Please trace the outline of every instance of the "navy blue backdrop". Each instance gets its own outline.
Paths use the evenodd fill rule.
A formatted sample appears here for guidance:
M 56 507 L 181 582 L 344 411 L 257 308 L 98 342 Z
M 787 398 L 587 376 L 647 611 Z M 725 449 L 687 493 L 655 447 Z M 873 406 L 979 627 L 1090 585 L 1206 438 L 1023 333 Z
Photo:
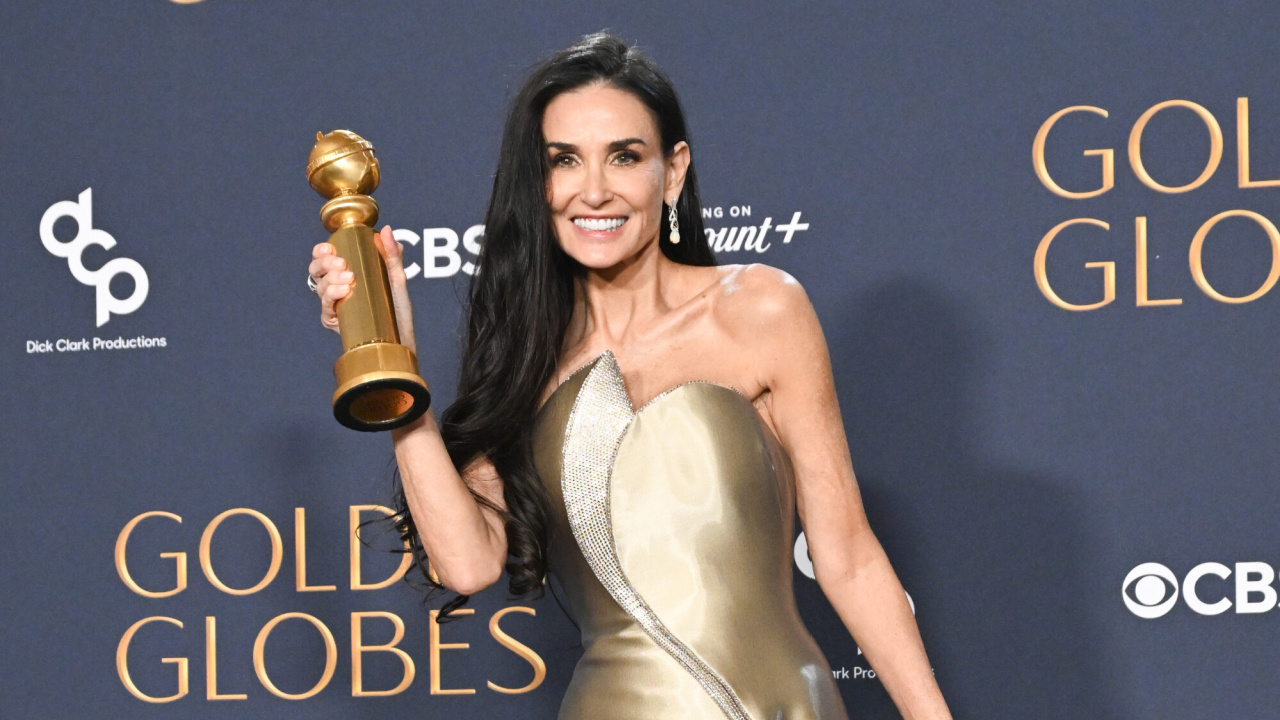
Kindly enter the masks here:
M 689 112 L 708 223 L 723 263 L 768 262 L 804 283 L 826 329 L 855 465 L 870 517 L 912 599 L 938 680 L 958 717 L 1071 719 L 1273 717 L 1277 701 L 1277 427 L 1280 423 L 1279 296 L 1280 222 L 1280 23 L 1271 3 L 930 2 L 818 3 L 347 3 L 328 0 L 70 1 L 0 6 L 0 113 L 6 186 L 0 194 L 0 363 L 0 527 L 4 528 L 0 713 L 7 717 L 553 717 L 578 653 L 576 630 L 553 600 L 510 599 L 498 586 L 473 599 L 474 614 L 435 627 L 418 594 L 395 578 L 394 538 L 375 534 L 357 556 L 349 543 L 351 517 L 372 518 L 390 498 L 390 440 L 340 428 L 328 410 L 338 338 L 320 327 L 302 276 L 312 245 L 325 237 L 303 168 L 316 131 L 348 126 L 374 142 L 384 167 L 377 199 L 408 253 L 421 365 L 441 408 L 451 401 L 457 370 L 459 303 L 478 241 L 505 106 L 529 65 L 587 32 L 608 28 L 642 45 L 672 76 Z M 810 577 L 799 537 L 795 586 L 804 618 L 827 654 L 853 718 L 895 717 L 891 703 Z

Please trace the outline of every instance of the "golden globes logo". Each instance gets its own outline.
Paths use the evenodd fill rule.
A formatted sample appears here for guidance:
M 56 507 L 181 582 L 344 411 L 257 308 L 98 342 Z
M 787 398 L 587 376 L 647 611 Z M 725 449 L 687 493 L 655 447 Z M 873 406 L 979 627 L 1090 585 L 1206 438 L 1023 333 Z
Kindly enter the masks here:
M 304 700 L 319 694 L 330 684 L 339 662 L 338 638 L 328 622 L 306 612 L 286 612 L 276 615 L 257 630 L 253 644 L 252 667 L 261 686 L 275 696 L 290 700 Z M 278 527 L 267 515 L 249 508 L 232 508 L 217 515 L 203 528 L 196 553 L 198 565 L 207 581 L 219 591 L 236 597 L 258 593 L 276 580 L 284 558 L 286 544 Z M 349 613 L 348 642 L 352 697 L 382 697 L 401 694 L 413 683 L 418 669 L 412 656 L 399 646 L 405 635 L 405 622 L 395 613 L 384 611 L 354 611 Z M 284 691 L 273 681 L 266 663 L 266 647 L 274 630 L 284 622 L 302 622 L 312 627 L 324 643 L 325 653 L 323 673 L 309 689 L 294 693 Z M 245 515 L 262 526 L 270 543 L 270 564 L 263 577 L 249 587 L 231 587 L 217 573 L 211 550 L 215 536 L 228 518 Z M 155 695 L 142 692 L 129 672 L 134 663 L 156 661 L 132 657 L 129 650 L 136 634 L 169 626 L 183 632 L 186 626 L 182 619 L 155 614 L 135 621 L 124 633 L 116 648 L 116 670 L 125 689 L 141 701 L 166 704 L 189 695 L 191 666 L 189 657 L 160 657 L 159 663 L 175 666 L 176 676 L 169 695 Z M 169 598 L 188 589 L 190 560 L 187 551 L 160 552 L 159 557 L 174 567 L 174 580 L 168 587 L 144 588 L 130 573 L 131 562 L 143 562 L 129 556 L 130 537 L 141 523 L 183 523 L 181 516 L 165 511 L 146 511 L 131 519 L 119 533 L 114 550 L 114 563 L 120 579 L 132 592 L 149 599 Z M 361 552 L 364 546 L 357 532 L 367 513 L 392 514 L 391 509 L 378 505 L 358 505 L 349 507 L 349 534 L 346 539 L 349 555 L 348 585 L 352 591 L 373 591 L 386 588 L 402 578 L 411 565 L 411 556 L 404 553 L 397 569 L 388 577 L 371 581 L 362 571 Z M 536 615 L 534 608 L 510 605 L 493 613 L 488 622 L 489 635 L 497 644 L 532 666 L 533 679 L 523 687 L 507 688 L 487 680 L 489 690 L 507 695 L 531 692 L 545 680 L 546 665 L 536 652 L 507 634 L 500 625 L 503 618 L 512 613 Z M 469 649 L 470 643 L 444 642 L 436 609 L 428 617 L 430 694 L 437 695 L 475 695 L 475 688 L 443 688 L 441 677 L 442 653 Z M 215 616 L 204 617 L 205 700 L 247 700 L 248 692 L 229 692 L 219 688 L 218 622 Z M 336 592 L 335 584 L 314 584 L 308 579 L 306 510 L 296 507 L 294 519 L 294 587 L 297 592 Z M 364 663 L 368 656 L 378 653 L 393 655 L 402 670 L 394 680 L 391 688 L 373 689 L 366 686 Z M 379 624 L 389 624 L 393 632 L 390 642 L 375 644 L 365 641 L 365 631 Z M 474 615 L 475 609 L 464 608 L 453 612 L 458 616 Z
M 1224 143 L 1222 129 L 1214 115 L 1201 105 L 1185 100 L 1169 100 L 1152 106 L 1137 119 L 1129 135 L 1127 150 L 1129 166 L 1139 181 L 1150 189 L 1167 194 L 1187 193 L 1204 185 L 1217 171 L 1222 159 Z M 1193 236 L 1188 252 L 1190 275 L 1204 295 L 1222 303 L 1241 304 L 1256 300 L 1270 291 L 1280 277 L 1280 232 L 1268 217 L 1246 209 L 1231 209 L 1216 214 L 1204 221 Z M 1270 271 L 1257 290 L 1242 296 L 1226 295 L 1214 287 L 1205 273 L 1203 259 L 1205 242 L 1211 232 L 1221 221 L 1235 217 L 1249 219 L 1264 231 L 1270 243 L 1271 254 Z M 1200 175 L 1186 185 L 1170 186 L 1157 181 L 1143 165 L 1142 142 L 1144 130 L 1153 117 L 1171 107 L 1193 111 L 1204 124 L 1210 143 L 1209 160 Z M 1054 306 L 1073 311 L 1093 310 L 1111 304 L 1116 298 L 1116 263 L 1112 260 L 1086 262 L 1084 268 L 1102 270 L 1102 296 L 1094 302 L 1077 304 L 1063 300 L 1050 285 L 1046 271 L 1048 255 L 1053 242 L 1069 228 L 1076 233 L 1083 226 L 1094 226 L 1109 232 L 1109 222 L 1089 217 L 1078 217 L 1060 223 L 1048 231 L 1039 242 L 1034 259 L 1034 277 L 1041 292 Z M 1108 118 L 1108 112 L 1103 108 L 1082 105 L 1065 108 L 1051 115 L 1040 127 L 1033 144 L 1033 165 L 1040 182 L 1051 192 L 1068 199 L 1084 200 L 1102 195 L 1115 187 L 1115 152 L 1112 148 L 1086 149 L 1082 155 L 1099 159 L 1101 182 L 1096 188 L 1074 191 L 1063 188 L 1051 176 L 1045 160 L 1045 143 L 1056 122 L 1071 114 L 1086 113 Z M 1184 300 L 1172 297 L 1156 298 L 1148 284 L 1147 217 L 1138 215 L 1135 219 L 1135 306 L 1142 307 L 1180 305 Z M 1242 97 L 1237 100 L 1236 132 L 1237 144 L 1237 184 L 1240 189 L 1280 187 L 1280 179 L 1255 180 L 1251 177 L 1248 98 Z

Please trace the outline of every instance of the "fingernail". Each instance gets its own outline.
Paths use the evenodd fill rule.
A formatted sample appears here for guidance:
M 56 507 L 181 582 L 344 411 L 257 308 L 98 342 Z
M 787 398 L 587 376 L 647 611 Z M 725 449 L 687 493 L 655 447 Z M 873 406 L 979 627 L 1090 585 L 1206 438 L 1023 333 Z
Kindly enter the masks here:
M 349 271 L 345 271 L 341 273 L 340 278 L 341 281 L 348 283 L 354 279 L 353 273 Z

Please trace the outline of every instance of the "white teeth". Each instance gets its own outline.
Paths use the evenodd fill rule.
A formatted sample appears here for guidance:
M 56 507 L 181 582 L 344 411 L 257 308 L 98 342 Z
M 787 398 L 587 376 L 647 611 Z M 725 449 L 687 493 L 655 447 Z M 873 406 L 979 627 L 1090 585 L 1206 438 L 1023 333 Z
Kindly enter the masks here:
M 573 220 L 574 224 L 581 228 L 591 231 L 612 231 L 617 229 L 625 222 L 626 218 L 582 218 L 580 217 Z

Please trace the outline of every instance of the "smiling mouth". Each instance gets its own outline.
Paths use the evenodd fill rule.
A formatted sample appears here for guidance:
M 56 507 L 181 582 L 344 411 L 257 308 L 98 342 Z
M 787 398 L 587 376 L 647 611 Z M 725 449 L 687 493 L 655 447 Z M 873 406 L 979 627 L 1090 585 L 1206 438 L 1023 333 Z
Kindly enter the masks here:
M 572 220 L 576 226 L 587 231 L 606 232 L 610 232 L 616 230 L 622 226 L 626 221 L 626 217 L 600 218 L 592 218 L 576 217 Z

